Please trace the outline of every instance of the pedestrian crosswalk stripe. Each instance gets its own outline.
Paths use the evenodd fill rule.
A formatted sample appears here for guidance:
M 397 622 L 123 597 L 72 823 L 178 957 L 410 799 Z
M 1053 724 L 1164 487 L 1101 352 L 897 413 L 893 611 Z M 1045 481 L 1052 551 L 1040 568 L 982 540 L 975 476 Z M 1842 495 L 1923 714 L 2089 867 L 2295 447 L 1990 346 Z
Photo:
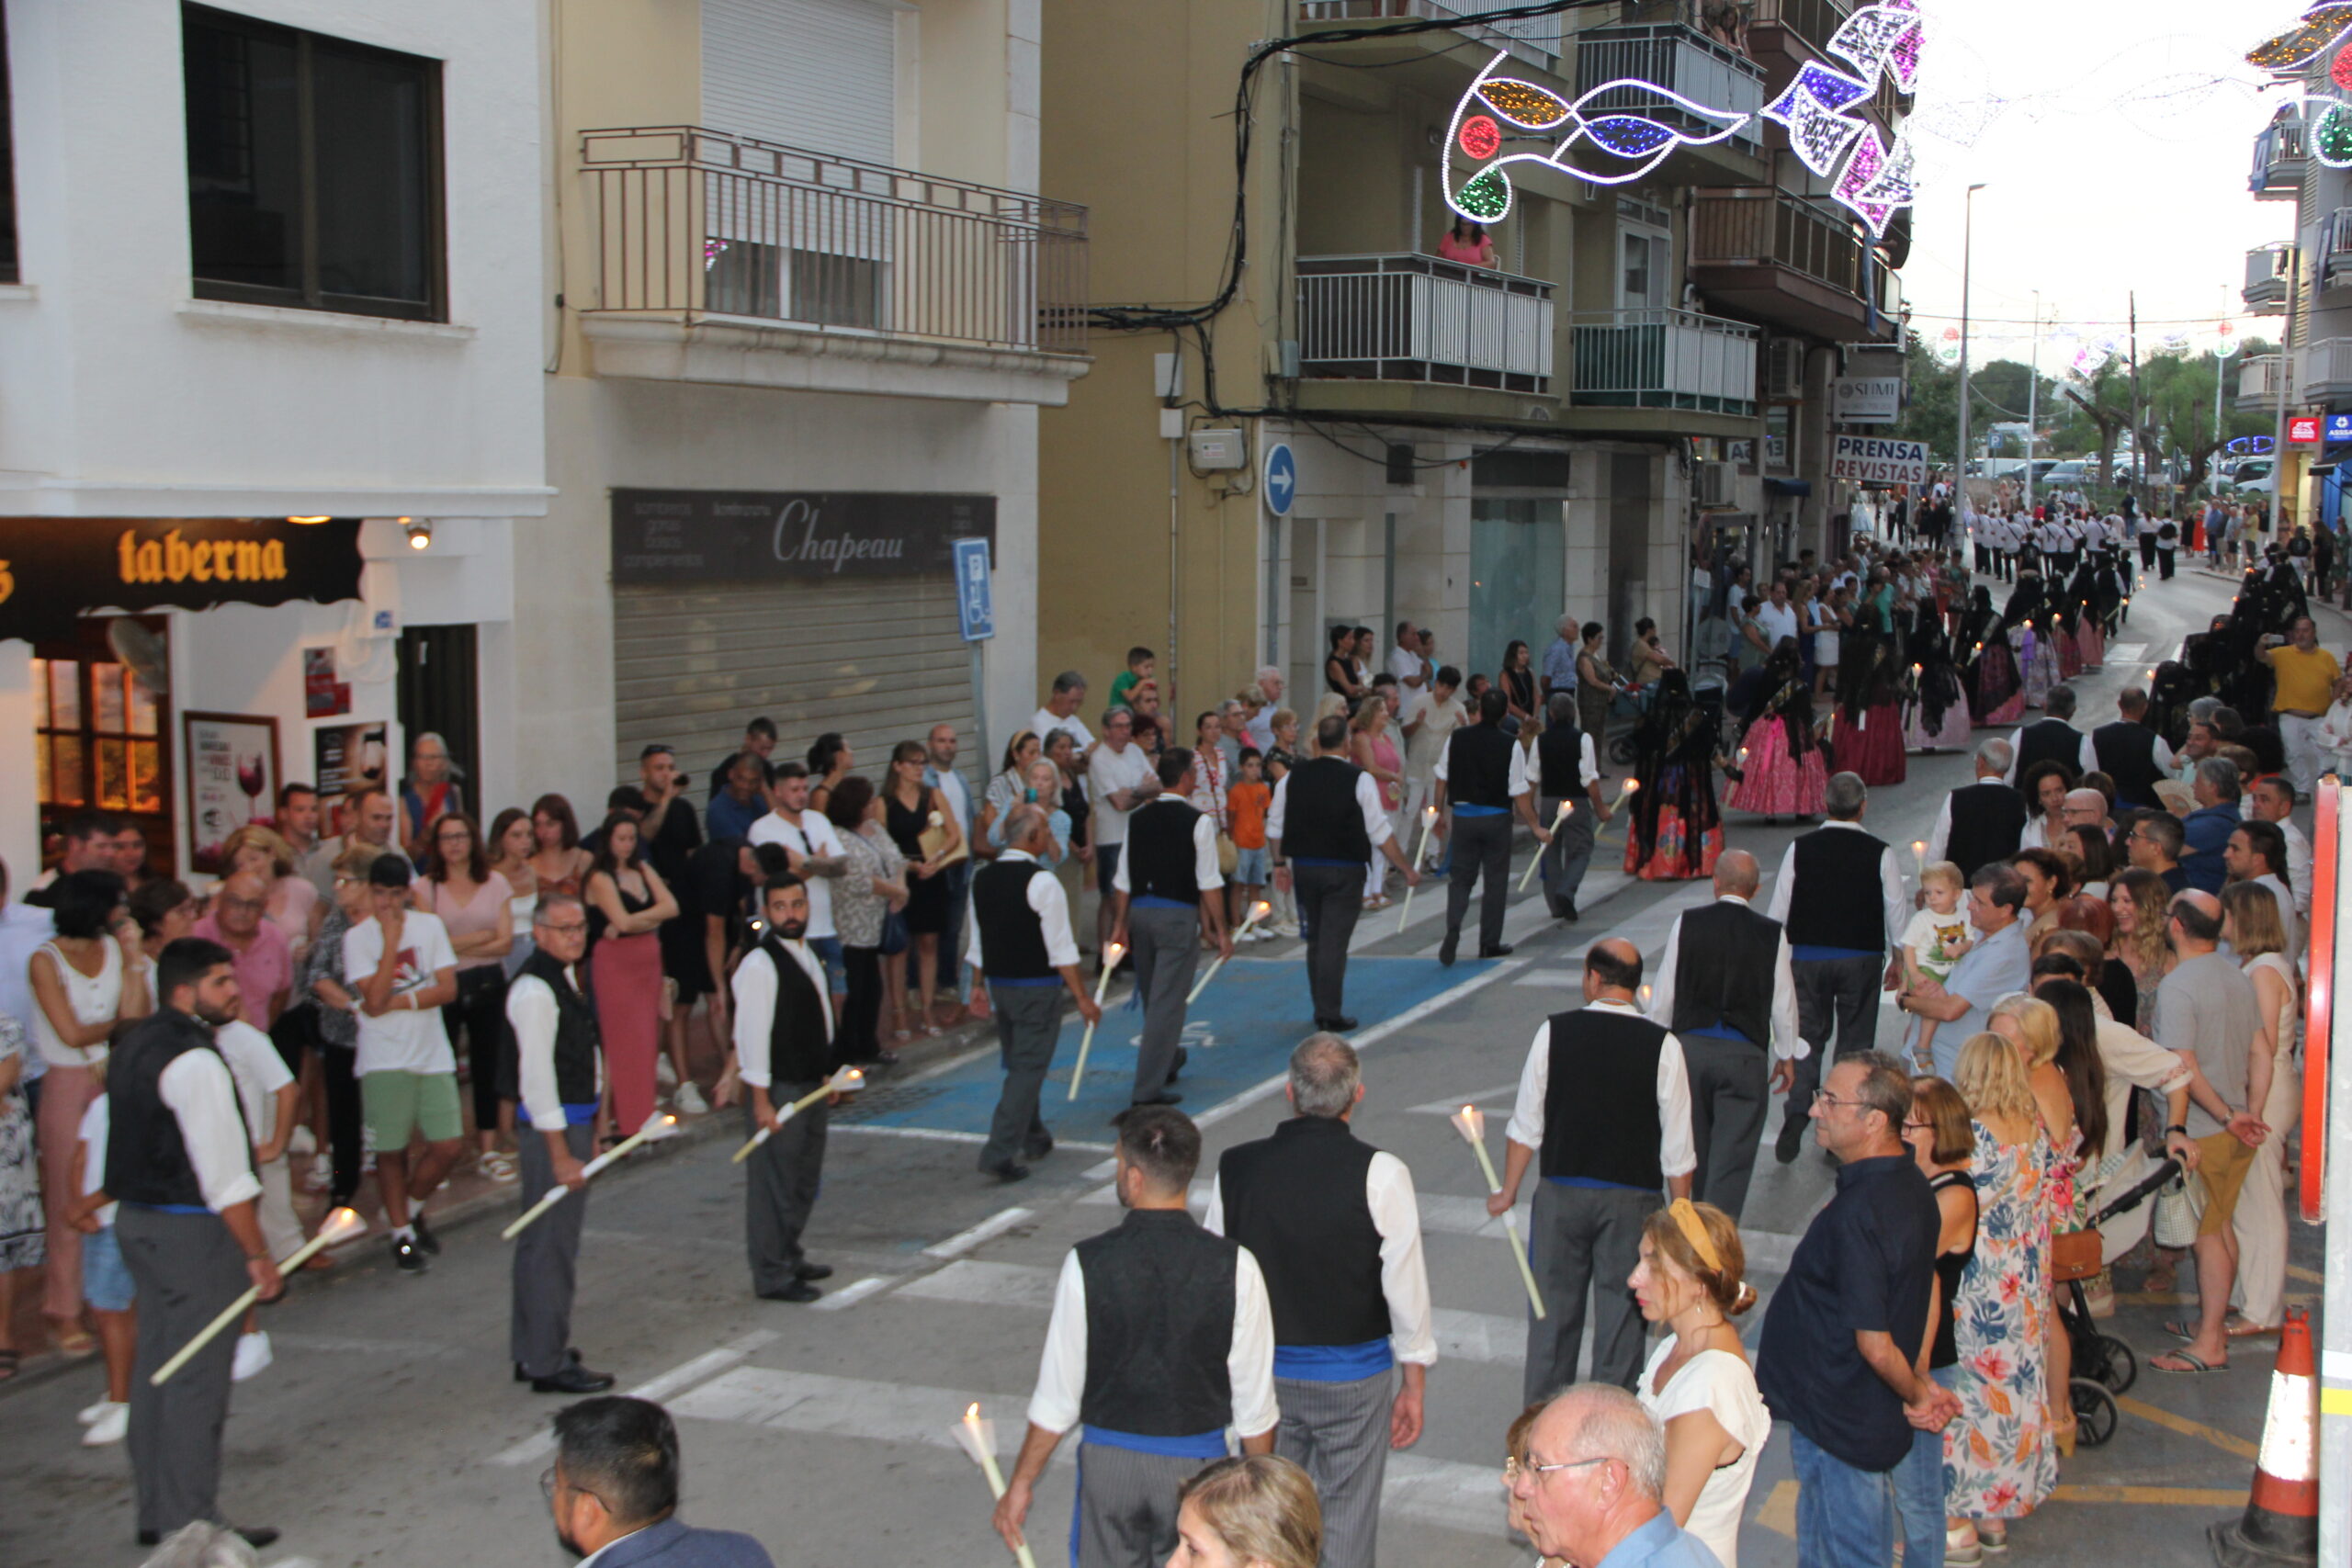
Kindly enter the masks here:
M 673 1396 L 733 1367 L 779 1337 L 775 1331 L 755 1330 L 715 1349 L 706 1352 L 626 1392 L 628 1396 L 662 1404 Z M 542 1431 L 494 1456 L 493 1462 L 509 1467 L 525 1465 L 554 1451 L 556 1444 L 551 1429 Z

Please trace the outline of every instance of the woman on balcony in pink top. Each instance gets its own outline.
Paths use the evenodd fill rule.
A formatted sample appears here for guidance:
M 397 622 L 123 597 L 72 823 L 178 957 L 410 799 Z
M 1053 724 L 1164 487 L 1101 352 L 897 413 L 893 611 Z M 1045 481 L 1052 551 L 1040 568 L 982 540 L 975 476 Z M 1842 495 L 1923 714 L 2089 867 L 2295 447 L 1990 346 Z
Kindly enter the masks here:
M 1493 240 L 1484 226 L 1457 216 L 1449 232 L 1441 239 L 1437 251 L 1442 258 L 1449 261 L 1491 268 L 1495 265 Z

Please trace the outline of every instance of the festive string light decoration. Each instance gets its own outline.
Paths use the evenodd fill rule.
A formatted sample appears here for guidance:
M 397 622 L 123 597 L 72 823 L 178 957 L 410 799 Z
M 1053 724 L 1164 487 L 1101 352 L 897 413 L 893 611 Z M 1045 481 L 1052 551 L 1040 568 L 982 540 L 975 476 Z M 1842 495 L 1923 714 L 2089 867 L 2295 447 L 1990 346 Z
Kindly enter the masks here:
M 1623 185 L 1645 178 L 1679 147 L 1721 142 L 1747 122 L 1748 115 L 1710 107 L 1655 84 L 1633 78 L 1611 80 L 1589 89 L 1571 102 L 1531 83 L 1491 74 L 1509 56 L 1498 51 L 1458 103 L 1446 143 L 1446 201 L 1456 212 L 1479 223 L 1495 223 L 1509 214 L 1514 195 L 1505 166 L 1517 163 L 1538 163 L 1595 185 Z M 1585 109 L 1608 95 L 1629 92 L 1679 110 L 1697 122 L 1720 128 L 1705 134 L 1693 133 L 1640 115 L 1615 113 L 1587 117 Z M 1497 120 L 1522 130 L 1539 131 L 1560 138 L 1546 151 L 1507 152 L 1507 138 Z M 1612 162 L 1572 161 L 1571 151 L 1586 141 Z M 1482 166 L 1454 185 L 1454 159 L 1457 153 Z
M 1915 198 L 1916 156 L 1907 125 L 1899 131 L 1880 172 L 1856 194 L 1858 201 L 1886 207 L 1890 209 L 1911 204 Z
M 2308 145 L 2322 163 L 2332 168 L 2352 167 L 2352 106 L 2329 100 L 2310 121 Z
M 1860 69 L 1860 78 L 1816 62 L 1803 65 L 1786 89 L 1762 110 L 1764 117 L 1782 125 L 1800 161 L 1815 175 L 1834 180 L 1832 196 L 1860 217 L 1874 236 L 1883 234 L 1895 211 L 1915 200 L 1916 158 L 1906 129 L 1891 146 L 1849 112 L 1867 98 L 1882 71 L 1906 95 L 1917 89 L 1924 26 L 1915 0 L 1883 0 L 1857 10 L 1839 26 L 1827 48 Z
M 2285 73 L 2299 70 L 2352 30 L 2352 4 L 2312 5 L 2297 26 L 2263 42 L 2246 54 L 2248 62 L 2265 70 Z
M 1860 215 L 1874 235 L 1883 234 L 1894 209 L 1890 204 L 1863 200 L 1862 194 L 1884 170 L 1889 160 L 1887 148 L 1875 131 L 1864 130 L 1833 192 L 1837 199 Z
M 1802 68 L 1787 89 L 1761 110 L 1764 117 L 1781 124 L 1789 134 L 1792 149 L 1812 173 L 1827 178 L 1836 169 L 1839 158 L 1862 131 L 1860 121 L 1845 117 L 1843 109 L 1868 95 L 1868 85 L 1823 64 L 1810 63 Z
M 1936 347 L 1936 354 L 1939 362 L 1948 366 L 1957 364 L 1962 355 L 1962 334 L 1958 326 L 1950 326 L 1945 329 Z
M 1855 64 L 1865 78 L 1875 77 L 1883 67 L 1903 92 L 1916 91 L 1922 31 L 1921 19 L 1913 6 L 1883 4 L 1867 6 L 1848 18 L 1832 37 L 1827 49 Z

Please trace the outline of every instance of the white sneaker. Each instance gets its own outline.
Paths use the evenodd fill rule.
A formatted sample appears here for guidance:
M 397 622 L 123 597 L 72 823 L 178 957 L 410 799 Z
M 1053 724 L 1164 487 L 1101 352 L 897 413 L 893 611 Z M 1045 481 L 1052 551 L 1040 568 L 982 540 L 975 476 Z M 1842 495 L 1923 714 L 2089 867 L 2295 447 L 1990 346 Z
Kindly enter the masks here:
M 101 1414 L 89 1424 L 82 1438 L 82 1445 L 87 1447 L 107 1446 L 123 1441 L 127 1435 L 129 1410 L 128 1403 L 101 1402 Z
M 690 1081 L 680 1086 L 672 1099 L 673 1106 L 680 1112 L 695 1115 L 707 1114 L 710 1109 L 707 1101 L 696 1085 Z
M 289 1155 L 312 1155 L 318 1153 L 318 1145 L 314 1135 L 308 1125 L 298 1125 L 289 1135 L 287 1150 Z
M 666 1089 L 674 1086 L 677 1081 L 674 1067 L 665 1054 L 657 1058 L 656 1077 L 658 1089 Z
M 115 1406 L 112 1401 L 103 1398 L 77 1413 L 76 1419 L 79 1424 L 86 1427 L 96 1421 Z
M 238 1340 L 232 1368 L 232 1382 L 247 1381 L 268 1368 L 274 1359 L 268 1334 L 265 1330 L 241 1335 Z

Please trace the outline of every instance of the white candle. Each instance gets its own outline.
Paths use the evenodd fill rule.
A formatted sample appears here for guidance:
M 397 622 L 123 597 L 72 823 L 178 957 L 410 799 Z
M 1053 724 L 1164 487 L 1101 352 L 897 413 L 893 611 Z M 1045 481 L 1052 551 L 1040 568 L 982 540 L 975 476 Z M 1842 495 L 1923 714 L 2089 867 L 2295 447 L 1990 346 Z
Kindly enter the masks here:
M 994 1498 L 1001 1500 L 1007 1489 L 995 1452 L 993 1423 L 981 1418 L 978 1404 L 968 1405 L 961 1422 L 953 1429 L 960 1443 L 979 1466 Z M 1029 1546 L 1024 1543 L 1016 1549 L 1014 1554 L 1023 1568 L 1037 1568 Z
M 1424 807 L 1422 814 L 1421 829 L 1411 864 L 1417 873 L 1422 864 L 1428 841 L 1439 813 L 1435 805 Z M 1400 903 L 1397 934 L 1401 935 L 1405 929 L 1415 887 L 1408 884 L 1404 899 Z
M 1544 852 L 1540 845 L 1520 880 L 1518 886 L 1520 891 L 1524 891 L 1542 862 Z M 1555 835 L 1573 811 L 1573 801 L 1564 798 L 1557 808 L 1551 829 Z
M 808 1095 L 789 1103 L 778 1113 L 775 1127 L 780 1128 L 819 1100 L 836 1093 L 853 1093 L 863 1088 L 863 1072 L 855 1067 L 845 1067 Z M 775 1128 L 762 1127 L 731 1157 L 730 1163 L 741 1163 L 769 1138 Z M 593 1162 L 584 1174 L 593 1175 L 597 1168 Z M 625 1152 L 625 1146 L 615 1150 L 615 1154 Z
M 1241 926 L 1237 930 L 1234 940 L 1238 942 L 1244 938 L 1271 909 L 1271 903 L 1261 900 L 1252 905 Z M 1225 955 L 1220 953 L 1196 983 L 1186 998 L 1187 1007 L 1196 1000 L 1221 968 L 1225 961 Z
M 1473 1105 L 1464 1105 L 1462 1109 L 1448 1119 L 1472 1146 L 1491 1195 L 1501 1192 L 1501 1184 L 1484 1143 L 1484 1114 Z M 1515 1213 L 1507 1210 L 1502 1217 L 1512 1255 L 1520 1271 L 1534 1314 L 1539 1319 L 1546 1317 L 1545 1307 L 1517 1226 Z
M 367 1223 L 356 1211 L 345 1206 L 329 1213 L 317 1234 L 277 1264 L 281 1276 L 291 1274 L 325 1247 L 342 1243 L 366 1232 Z M 151 1375 L 151 1386 L 162 1386 L 204 1347 L 243 1315 L 259 1298 L 258 1287 L 245 1291 Z
M 581 1168 L 583 1180 L 591 1179 L 644 1143 L 669 1135 L 675 1130 L 676 1117 L 668 1113 L 649 1121 L 639 1132 L 608 1151 L 590 1160 Z M 531 1209 L 526 1212 L 502 1232 L 502 1239 L 511 1239 L 560 1202 L 573 1190 L 560 1182 L 548 1190 Z
M 1114 942 L 1103 950 L 1103 960 L 1094 995 L 1097 1010 L 1101 1008 L 1109 982 L 1126 949 L 1123 944 Z M 1078 1096 L 1092 1039 L 1097 1026 L 1095 1021 L 1089 1021 L 1083 1032 L 1080 1051 L 1074 1067 L 1068 1098 L 1073 1102 Z

